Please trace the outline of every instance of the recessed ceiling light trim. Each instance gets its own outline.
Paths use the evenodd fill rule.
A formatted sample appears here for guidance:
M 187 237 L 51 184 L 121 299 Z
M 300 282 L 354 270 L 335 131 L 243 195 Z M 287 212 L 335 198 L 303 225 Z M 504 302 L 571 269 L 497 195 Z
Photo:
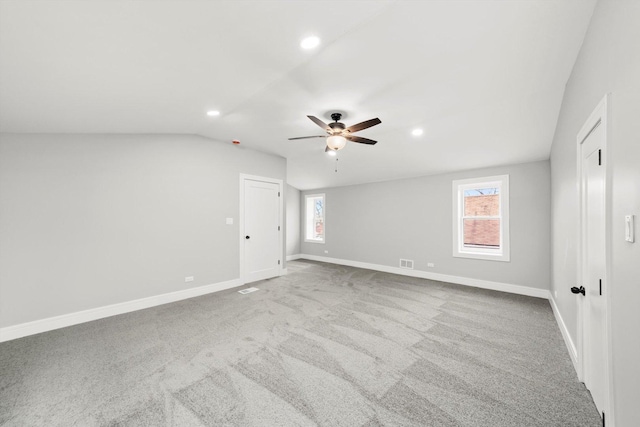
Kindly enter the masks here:
M 411 131 L 413 132 L 411 132 L 413 136 L 419 136 L 423 135 L 424 131 L 422 130 L 424 129 L 418 128 L 415 129 Z
M 306 50 L 314 49 L 320 45 L 320 39 L 316 36 L 310 36 L 303 39 L 302 40 L 300 44 L 301 47 Z
M 210 110 L 206 112 L 206 115 L 210 117 L 215 117 L 220 115 L 220 111 L 216 110 Z

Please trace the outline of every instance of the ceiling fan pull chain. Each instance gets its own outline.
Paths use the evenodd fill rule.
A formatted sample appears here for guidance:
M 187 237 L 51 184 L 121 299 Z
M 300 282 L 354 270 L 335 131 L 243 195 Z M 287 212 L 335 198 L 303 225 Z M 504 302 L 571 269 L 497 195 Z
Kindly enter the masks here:
M 338 170 L 338 159 L 336 155 L 336 160 L 335 171 L 337 174 Z

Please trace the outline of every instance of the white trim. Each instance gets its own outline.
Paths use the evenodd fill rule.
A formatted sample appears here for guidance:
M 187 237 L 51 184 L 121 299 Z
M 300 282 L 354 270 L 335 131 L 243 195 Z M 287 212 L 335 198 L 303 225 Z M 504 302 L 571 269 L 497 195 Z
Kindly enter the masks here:
M 573 364 L 575 370 L 578 372 L 578 358 L 577 349 L 573 341 L 566 325 L 563 319 L 555 301 L 550 292 L 548 298 L 555 318 L 562 335 L 570 357 Z
M 304 223 L 303 230 L 304 232 L 303 241 L 307 243 L 325 244 L 326 238 L 326 193 L 319 193 L 315 194 L 304 194 Z M 322 196 L 322 202 L 323 214 L 322 218 L 323 222 L 323 235 L 322 240 L 316 239 L 310 239 L 307 237 L 308 217 L 308 211 L 307 213 L 308 205 L 307 200 L 310 198 L 317 198 Z
M 207 285 L 158 295 L 81 311 L 33 321 L 16 325 L 0 328 L 0 342 L 7 341 L 23 337 L 53 330 L 91 321 L 144 309 L 220 291 L 244 285 L 239 278 Z
M 577 176 L 576 187 L 578 199 L 577 226 L 577 276 L 578 286 L 582 285 L 583 275 L 583 252 L 582 229 L 583 225 L 582 170 L 582 144 L 596 127 L 603 126 L 604 136 L 601 151 L 602 164 L 604 168 L 604 212 L 605 240 L 604 249 L 605 253 L 604 294 L 606 311 L 605 316 L 605 340 L 607 344 L 605 372 L 605 408 L 601 408 L 606 414 L 607 426 L 615 426 L 615 413 L 612 356 L 611 311 L 611 299 L 610 294 L 613 290 L 611 273 L 612 235 L 612 169 L 608 164 L 608 144 L 611 139 L 611 131 L 608 121 L 610 104 L 608 99 L 611 94 L 607 93 L 592 112 L 581 128 L 576 137 Z M 579 380 L 584 381 L 585 374 L 584 345 L 585 328 L 584 323 L 585 312 L 583 299 L 578 299 L 577 304 L 577 368 Z
M 485 177 L 471 178 L 452 181 L 452 201 L 453 231 L 452 235 L 453 239 L 453 257 L 508 262 L 510 261 L 510 237 L 509 214 L 509 174 L 502 175 Z M 500 219 L 500 246 L 498 249 L 482 248 L 464 248 L 463 241 L 463 234 L 464 202 L 463 191 L 469 189 L 474 189 L 485 186 L 492 186 L 500 188 L 500 215 L 496 218 Z
M 452 283 L 486 289 L 541 298 L 548 299 L 548 290 L 511 284 L 464 277 L 441 274 L 418 270 L 410 270 L 397 267 L 347 260 L 312 255 L 302 254 L 300 258 L 304 259 L 354 267 L 373 270 L 407 276 Z
M 279 276 L 283 276 L 288 274 L 288 269 L 286 268 L 284 268 L 280 270 L 280 272 Z
M 296 254 L 292 255 L 287 255 L 286 260 L 289 261 L 296 260 L 302 258 L 303 255 L 299 254 Z
M 284 222 L 284 195 L 283 180 L 240 173 L 239 176 L 239 261 L 239 270 L 240 280 L 247 284 L 244 268 L 245 267 L 244 244 L 245 240 L 244 195 L 244 186 L 245 180 L 250 180 L 277 184 L 279 189 L 279 225 L 280 229 L 279 240 L 279 258 L 282 259 L 284 254 L 284 231 L 285 227 Z M 281 260 L 278 270 L 277 276 L 283 275 L 284 264 Z M 266 278 L 255 279 L 261 280 Z

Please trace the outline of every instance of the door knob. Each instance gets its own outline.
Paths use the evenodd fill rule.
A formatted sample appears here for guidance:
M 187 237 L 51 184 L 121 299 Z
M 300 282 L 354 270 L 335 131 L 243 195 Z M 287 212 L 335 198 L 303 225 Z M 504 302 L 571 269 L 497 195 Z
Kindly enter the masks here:
M 250 239 L 250 236 L 246 235 L 248 236 L 245 236 L 245 239 L 248 240 Z
M 572 293 L 577 294 L 582 293 L 580 294 L 585 295 L 585 288 L 582 286 L 578 287 L 580 288 L 576 287 L 572 287 L 571 290 Z

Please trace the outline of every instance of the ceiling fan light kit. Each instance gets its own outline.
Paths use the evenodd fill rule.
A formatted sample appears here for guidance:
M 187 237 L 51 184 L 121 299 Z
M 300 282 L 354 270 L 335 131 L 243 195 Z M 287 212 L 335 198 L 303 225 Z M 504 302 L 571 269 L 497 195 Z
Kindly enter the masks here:
M 332 150 L 337 150 L 335 151 L 342 149 L 346 144 L 347 140 L 344 136 L 340 135 L 333 135 L 328 137 L 326 141 L 327 145 L 328 148 Z
M 377 141 L 353 135 L 353 133 L 363 130 L 381 123 L 380 119 L 376 118 L 347 127 L 338 121 L 342 118 L 342 113 L 334 113 L 330 116 L 335 122 L 328 124 L 313 116 L 306 116 L 324 130 L 327 134 L 325 151 L 337 151 L 345 147 L 347 141 L 371 145 L 375 145 Z M 313 136 L 289 138 L 289 140 L 293 140 L 315 138 L 325 138 L 324 134 L 319 136 Z

